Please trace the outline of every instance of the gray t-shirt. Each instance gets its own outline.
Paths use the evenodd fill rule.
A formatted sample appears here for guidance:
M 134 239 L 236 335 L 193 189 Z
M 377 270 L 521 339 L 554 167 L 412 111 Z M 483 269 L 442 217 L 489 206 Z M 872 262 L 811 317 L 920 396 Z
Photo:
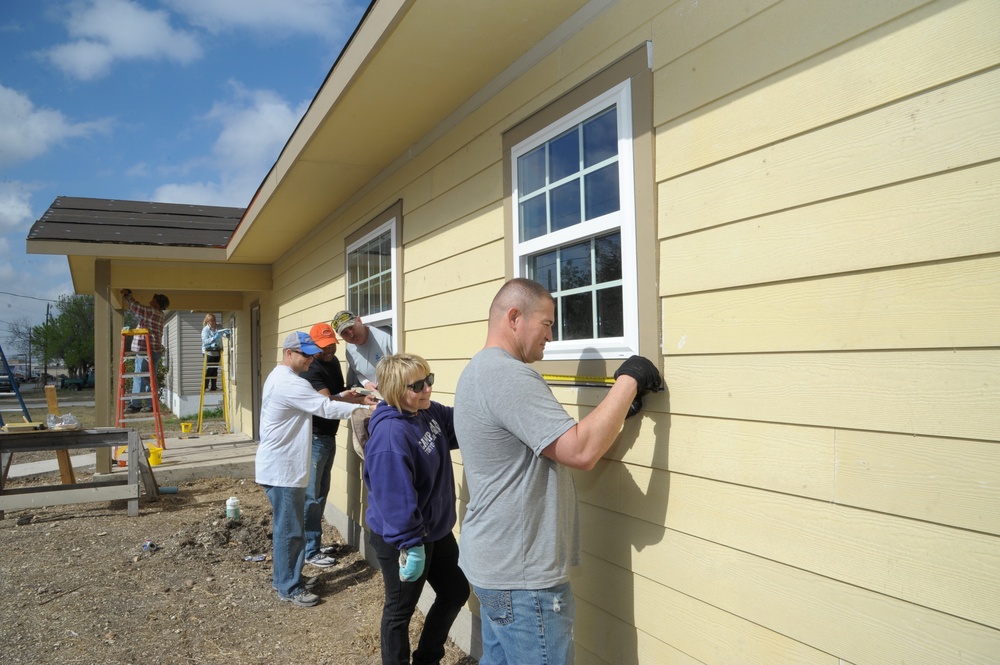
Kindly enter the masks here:
M 557 400 L 540 375 L 530 367 L 495 346 L 478 352 L 463 371 L 456 388 L 454 422 L 470 495 L 469 505 L 461 528 L 460 565 L 471 583 L 481 588 L 504 589 L 544 589 L 569 581 L 569 567 L 580 563 L 580 545 L 576 490 L 570 469 L 541 455 L 544 449 L 576 424 Z
M 373 326 L 369 326 L 369 337 L 363 345 L 346 344 L 348 367 L 347 386 L 358 384 L 363 386 L 366 380 L 377 384 L 376 373 L 376 366 L 379 360 L 384 356 L 392 353 L 392 338 L 390 334 Z

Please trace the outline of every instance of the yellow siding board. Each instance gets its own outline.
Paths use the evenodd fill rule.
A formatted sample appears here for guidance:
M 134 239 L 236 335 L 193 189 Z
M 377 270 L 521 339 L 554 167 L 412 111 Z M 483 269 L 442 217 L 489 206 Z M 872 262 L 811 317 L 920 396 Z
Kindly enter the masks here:
M 982 162 L 1000 156 L 1000 124 L 996 120 L 996 110 L 1000 104 L 1000 70 L 992 70 L 860 116 L 668 181 L 659 185 L 658 200 L 661 235 L 671 236 L 837 196 Z
M 673 413 L 730 418 L 986 440 L 995 440 L 1000 429 L 1000 350 L 949 350 L 945 351 L 741 355 L 669 357 L 665 364 L 665 380 L 670 389 L 670 406 Z
M 731 548 L 613 512 L 582 505 L 581 514 L 584 548 L 591 554 L 635 573 L 637 598 L 649 597 L 649 605 L 637 603 L 636 615 L 640 620 L 669 625 L 688 621 L 684 608 L 656 610 L 661 597 L 674 590 L 679 596 L 706 605 L 848 661 L 870 665 L 962 663 L 993 664 L 1000 649 L 1000 631 L 991 628 Z M 698 637 L 693 646 L 701 649 L 712 648 L 711 639 L 699 633 L 699 624 L 689 628 Z M 651 629 L 650 634 L 680 649 L 679 642 Z M 700 658 L 705 662 L 744 662 L 740 657 L 715 659 Z M 683 647 L 684 651 L 699 658 L 697 652 Z M 682 629 L 678 639 L 686 637 Z
M 485 319 L 472 323 L 452 325 L 441 328 L 431 328 L 407 331 L 405 337 L 405 350 L 421 355 L 432 354 L 434 358 L 443 359 L 459 359 L 466 361 L 483 348 L 487 331 L 487 327 Z
M 753 44 L 742 43 L 749 37 L 736 30 L 656 73 L 657 123 L 677 117 L 657 133 L 657 152 L 670 156 L 657 176 L 664 179 L 870 109 L 996 64 L 1000 59 L 1000 6 L 993 0 L 976 0 L 958 3 L 932 2 L 898 20 L 881 25 L 824 53 L 821 58 L 812 58 L 746 89 L 741 88 L 759 72 L 762 62 L 750 54 L 785 54 L 788 40 L 771 41 L 759 24 L 766 22 L 774 31 L 787 31 L 787 24 L 770 17 L 783 9 L 814 14 L 811 20 L 799 21 L 787 36 L 806 37 L 805 47 L 814 46 L 816 33 L 826 33 L 831 25 L 840 26 L 842 16 L 858 15 L 854 9 L 834 0 L 822 3 L 787 2 L 742 26 L 753 37 Z M 878 22 L 917 2 L 902 2 L 890 7 L 887 3 L 865 3 L 886 16 L 872 17 Z M 730 89 L 739 91 L 688 117 L 682 103 L 693 109 L 711 99 L 728 94 Z M 697 81 L 699 95 L 677 95 L 678 90 L 690 92 Z M 833 37 L 855 34 L 834 30 Z M 748 56 L 734 61 L 734 51 Z M 775 103 L 795 99 L 795 104 Z M 773 48 L 774 43 L 782 43 L 782 49 Z
M 632 663 L 639 665 L 702 665 L 700 661 L 634 627 L 631 622 L 624 622 L 576 594 L 577 617 L 574 623 L 575 651 L 575 664 L 590 663 L 609 664 Z M 578 587 L 574 579 L 574 591 Z M 586 655 L 581 660 L 581 651 Z
M 992 442 L 931 438 L 847 430 L 836 433 L 837 460 L 836 502 L 902 516 L 1000 535 L 1000 444 Z
M 488 208 L 484 208 L 438 229 L 410 243 L 405 249 L 405 270 L 414 270 L 504 238 L 504 222 L 502 206 L 498 204 Z
M 490 280 L 504 273 L 505 267 L 503 241 L 495 241 L 490 244 L 471 249 L 440 261 L 406 273 L 404 277 L 404 291 L 407 299 L 413 301 L 474 285 L 484 280 Z
M 578 597 L 574 599 L 576 604 L 576 615 L 573 627 L 574 640 L 597 658 L 606 663 L 621 662 L 636 662 L 635 643 L 635 629 L 612 615 Z
M 996 162 L 815 204 L 673 238 L 660 243 L 660 280 L 662 295 L 670 295 L 935 260 L 939 260 L 1000 251 L 1000 224 L 995 222 L 1000 205 L 1000 162 Z
M 635 625 L 638 631 L 646 633 L 666 647 L 658 651 L 671 660 L 650 662 L 690 662 L 681 656 L 707 663 L 739 663 L 743 665 L 838 665 L 835 658 L 739 617 L 628 571 L 623 567 L 595 557 L 585 556 L 583 568 L 574 569 L 573 586 L 581 610 L 592 607 L 603 609 L 590 623 L 605 618 L 607 612 Z M 621 549 L 627 562 L 628 543 L 622 543 Z M 633 639 L 619 646 L 634 648 Z M 632 662 L 627 657 L 609 662 Z M 593 649 L 599 648 L 585 640 L 584 644 Z
M 655 16 L 652 21 L 652 36 L 655 46 L 653 54 L 653 71 L 659 70 L 720 35 L 726 34 L 755 15 L 781 0 L 748 0 L 741 2 L 704 2 L 700 0 L 682 0 L 673 3 L 664 11 Z
M 660 418 L 631 420 L 601 465 L 613 460 L 703 478 L 825 501 L 987 533 L 1000 534 L 1000 444 L 990 441 L 975 441 L 712 418 L 672 414 L 668 430 Z M 615 509 L 620 505 L 621 479 L 613 475 L 605 479 L 580 472 L 576 482 L 582 500 Z M 600 496 L 609 492 L 607 483 L 614 483 L 613 499 Z
M 643 468 L 622 465 L 621 472 L 631 480 L 621 482 L 622 513 L 776 561 L 1000 629 L 1000 577 L 994 574 L 1000 567 L 1000 540 L 993 536 L 823 502 Z
M 845 275 L 836 277 L 663 298 L 661 311 L 664 346 L 671 354 L 736 353 L 783 351 L 981 347 L 997 344 L 1000 327 L 1000 257 L 995 257 Z
M 503 283 L 503 274 L 495 276 L 495 280 L 404 304 L 407 330 L 446 326 L 484 320 L 488 317 L 488 310 L 493 298 Z
M 630 464 L 662 469 L 693 476 L 712 479 L 822 500 L 835 500 L 836 430 L 740 420 L 695 417 L 672 414 L 668 430 L 659 418 L 641 420 L 641 430 L 622 441 L 608 457 L 618 458 Z
M 449 191 L 468 179 L 469 174 L 483 172 L 502 160 L 501 132 L 496 126 L 490 127 L 484 132 L 482 126 L 472 122 L 464 122 L 449 133 L 448 141 L 460 146 L 434 166 L 430 173 L 432 178 L 432 190 L 435 195 Z
M 502 170 L 500 164 L 496 163 L 481 171 L 472 175 L 468 179 L 447 192 L 442 193 L 419 207 L 407 210 L 403 232 L 403 244 L 408 245 L 415 240 L 449 224 L 454 221 L 502 200 Z
M 657 77 L 654 122 L 660 124 L 715 100 L 752 83 L 793 66 L 926 2 L 926 0 L 883 0 L 875 4 L 861 0 L 786 0 L 778 3 L 675 61 Z

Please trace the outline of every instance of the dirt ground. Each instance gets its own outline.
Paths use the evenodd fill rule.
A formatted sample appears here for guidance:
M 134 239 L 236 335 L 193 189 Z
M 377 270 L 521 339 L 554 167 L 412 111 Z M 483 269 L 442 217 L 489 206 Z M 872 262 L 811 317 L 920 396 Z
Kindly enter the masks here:
M 325 526 L 325 540 L 337 547 L 338 565 L 322 570 L 307 566 L 305 574 L 320 577 L 315 591 L 323 600 L 314 608 L 297 608 L 279 601 L 271 586 L 270 507 L 262 490 L 250 480 L 210 479 L 180 484 L 178 493 L 152 501 L 142 497 L 139 517 L 127 518 L 125 501 L 92 503 L 8 512 L 0 523 L 0 658 L 5 664 L 72 663 L 231 664 L 236 663 L 360 665 L 380 663 L 378 634 L 383 590 L 381 576 L 331 527 Z M 241 498 L 242 520 L 234 523 L 225 518 L 225 500 L 232 495 Z M 444 664 L 474 665 L 475 661 L 449 642 Z M 410 626 L 413 644 L 423 623 L 419 611 Z M 53 480 L 11 479 L 8 485 L 45 484 Z M 265 561 L 246 560 L 263 553 Z M 146 538 L 156 546 L 144 551 Z M 78 482 L 85 481 L 88 474 L 78 474 Z

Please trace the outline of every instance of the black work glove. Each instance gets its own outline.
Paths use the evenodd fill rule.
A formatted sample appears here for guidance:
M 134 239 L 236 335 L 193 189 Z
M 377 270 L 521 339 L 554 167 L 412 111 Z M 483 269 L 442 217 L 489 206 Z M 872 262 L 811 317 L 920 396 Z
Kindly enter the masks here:
M 643 405 L 642 398 L 638 394 L 630 405 L 625 418 L 627 419 L 632 417 L 638 414 L 641 410 Z
M 614 375 L 615 380 L 622 375 L 627 375 L 635 379 L 638 385 L 637 397 L 641 397 L 648 392 L 661 390 L 663 386 L 663 380 L 656 366 L 650 360 L 638 355 L 634 355 L 629 358 L 617 369 Z

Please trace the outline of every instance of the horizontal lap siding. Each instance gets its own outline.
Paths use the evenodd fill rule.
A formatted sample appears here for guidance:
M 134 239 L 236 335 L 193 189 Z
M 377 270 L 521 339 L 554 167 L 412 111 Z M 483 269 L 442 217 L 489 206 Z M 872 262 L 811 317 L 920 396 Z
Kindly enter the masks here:
M 685 53 L 662 56 L 654 73 L 662 332 L 668 393 L 646 401 L 654 411 L 670 411 L 669 424 L 651 418 L 629 431 L 593 475 L 578 474 L 587 551 L 618 572 L 586 570 L 577 591 L 600 606 L 602 579 L 618 574 L 632 602 L 616 615 L 645 631 L 644 591 L 652 602 L 680 595 L 702 604 L 689 612 L 721 612 L 824 654 L 791 662 L 901 663 L 994 662 L 1000 650 L 1000 470 L 1000 217 L 1000 68 L 1000 5 L 986 0 L 961 2 L 809 3 L 787 0 L 770 6 Z M 739 640 L 740 656 L 719 653 L 712 637 L 665 636 L 650 627 L 650 635 L 706 663 L 781 662 L 780 641 L 759 635 Z M 662 14 L 653 28 L 666 36 L 682 29 Z M 688 621 L 678 610 L 667 621 Z
M 487 309 L 505 274 L 501 136 L 508 129 L 649 38 L 652 42 L 660 312 L 667 392 L 646 397 L 644 417 L 628 421 L 620 440 L 592 473 L 577 473 L 586 561 L 572 574 L 578 601 L 578 663 L 829 663 L 993 663 L 1000 647 L 997 571 L 1000 527 L 1000 373 L 999 330 L 1000 176 L 1000 6 L 991 1 L 747 0 L 740 2 L 622 0 L 346 209 L 274 271 L 280 330 L 303 329 L 343 302 L 343 238 L 397 199 L 403 200 L 403 347 L 430 359 L 437 375 L 436 398 L 450 405 L 460 371 L 485 340 Z M 364 494 L 343 428 L 331 502 L 360 520 Z M 605 396 L 604 389 L 556 387 L 553 392 L 575 418 L 585 416 Z M 455 456 L 461 521 L 468 498 L 459 452 Z

